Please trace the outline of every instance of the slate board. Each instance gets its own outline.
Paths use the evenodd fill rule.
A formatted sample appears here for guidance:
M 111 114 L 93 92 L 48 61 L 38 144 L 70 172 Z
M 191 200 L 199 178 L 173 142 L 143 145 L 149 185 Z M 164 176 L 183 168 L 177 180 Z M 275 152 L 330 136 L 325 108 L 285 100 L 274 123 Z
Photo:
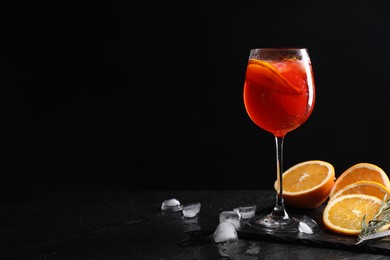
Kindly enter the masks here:
M 325 229 L 322 220 L 322 213 L 325 206 L 324 205 L 316 209 L 305 210 L 299 209 L 300 210 L 287 209 L 287 211 L 291 217 L 295 217 L 299 219 L 301 215 L 306 215 L 316 221 L 319 226 L 321 231 L 317 234 L 291 233 L 284 234 L 278 233 L 270 233 L 264 232 L 251 226 L 251 220 L 244 222 L 239 230 L 237 230 L 238 236 L 242 238 L 247 238 L 260 240 L 290 243 L 302 245 L 327 248 L 345 250 L 350 250 L 360 252 L 390 255 L 390 238 L 386 238 L 376 241 L 371 241 L 357 245 L 356 246 L 357 236 L 347 236 L 336 234 Z M 270 210 L 266 212 L 256 212 L 255 218 L 270 212 Z

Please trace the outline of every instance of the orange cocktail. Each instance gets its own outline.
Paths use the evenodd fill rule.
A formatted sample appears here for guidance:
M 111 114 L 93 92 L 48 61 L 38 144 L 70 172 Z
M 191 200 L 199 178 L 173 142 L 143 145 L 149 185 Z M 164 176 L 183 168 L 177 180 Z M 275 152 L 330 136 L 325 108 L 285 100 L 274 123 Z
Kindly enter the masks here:
M 273 134 L 275 139 L 276 155 L 276 172 L 278 185 L 275 206 L 271 213 L 254 218 L 251 222 L 255 226 L 259 228 L 266 228 L 268 233 L 269 231 L 297 232 L 299 220 L 295 218 L 290 218 L 284 207 L 282 175 L 283 173 L 283 143 L 286 134 L 302 125 L 308 118 L 313 110 L 315 98 L 315 91 L 314 80 L 310 58 L 306 48 L 257 48 L 250 51 L 245 78 L 243 95 L 245 108 L 252 121 L 260 128 Z

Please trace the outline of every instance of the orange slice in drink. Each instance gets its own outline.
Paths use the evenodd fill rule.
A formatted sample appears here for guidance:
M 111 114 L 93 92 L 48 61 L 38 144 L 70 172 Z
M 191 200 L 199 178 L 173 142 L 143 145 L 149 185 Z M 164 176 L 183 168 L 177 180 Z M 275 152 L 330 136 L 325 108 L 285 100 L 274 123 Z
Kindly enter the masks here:
M 268 88 L 273 91 L 279 92 L 288 95 L 299 95 L 303 90 L 293 85 L 281 75 L 275 67 L 270 64 L 270 63 L 255 59 L 251 59 L 248 63 L 246 74 L 246 79 L 252 83 L 257 85 L 263 88 Z
M 382 205 L 382 200 L 374 196 L 362 194 L 350 194 L 340 196 L 331 201 L 328 202 L 323 211 L 323 221 L 325 228 L 333 232 L 345 235 L 358 235 L 361 230 L 362 220 L 365 215 L 366 222 L 373 219 Z
M 317 208 L 324 202 L 325 202 L 334 183 L 335 173 L 333 165 L 327 162 L 319 160 L 312 160 L 299 163 L 291 167 L 283 173 L 282 181 L 283 189 L 283 197 L 286 205 L 302 208 Z M 278 181 L 275 181 L 274 187 L 277 192 L 279 189 Z
M 333 200 L 340 196 L 344 195 L 353 194 L 362 194 L 374 196 L 382 200 L 385 200 L 390 199 L 390 190 L 383 185 L 379 183 L 371 181 L 359 181 L 354 183 L 353 183 L 346 186 L 336 192 L 330 199 L 328 203 Z
M 388 177 L 386 173 L 379 167 L 373 164 L 369 163 L 359 163 L 352 166 L 346 170 L 338 177 L 333 186 L 328 197 L 332 198 L 334 194 L 338 192 L 341 189 L 350 184 L 354 183 L 358 181 L 373 181 L 381 184 L 388 189 L 390 189 L 390 182 Z

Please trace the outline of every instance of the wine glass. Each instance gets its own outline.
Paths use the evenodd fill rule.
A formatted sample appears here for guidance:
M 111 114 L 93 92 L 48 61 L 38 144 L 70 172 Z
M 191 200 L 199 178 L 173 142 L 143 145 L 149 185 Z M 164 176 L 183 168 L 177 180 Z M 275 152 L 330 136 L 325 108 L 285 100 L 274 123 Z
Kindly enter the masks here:
M 307 120 L 313 109 L 315 101 L 315 86 L 310 57 L 306 48 L 257 48 L 250 51 L 246 72 L 243 95 L 245 108 L 251 120 L 260 128 L 273 134 L 275 138 L 276 148 L 276 162 L 277 182 L 279 185 L 279 191 L 276 195 L 276 202 L 272 211 L 268 214 L 258 217 L 253 223 L 266 230 L 271 231 L 289 231 L 294 232 L 298 230 L 299 220 L 289 216 L 285 209 L 283 197 L 283 187 L 282 183 L 283 165 L 283 142 L 287 133 L 297 128 Z

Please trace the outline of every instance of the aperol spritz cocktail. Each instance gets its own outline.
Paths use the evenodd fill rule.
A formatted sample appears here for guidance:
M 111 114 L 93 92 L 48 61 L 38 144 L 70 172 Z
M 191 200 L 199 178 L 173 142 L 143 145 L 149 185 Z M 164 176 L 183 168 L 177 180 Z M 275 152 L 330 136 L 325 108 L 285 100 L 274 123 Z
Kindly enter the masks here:
M 276 157 L 277 180 L 279 184 L 279 191 L 276 196 L 276 204 L 272 212 L 257 219 L 255 223 L 264 227 L 279 231 L 284 231 L 295 230 L 298 224 L 297 220 L 290 218 L 285 209 L 283 199 L 282 177 L 283 169 L 283 142 L 286 134 L 302 125 L 309 117 L 313 109 L 315 101 L 315 87 L 312 67 L 309 55 L 306 48 L 258 48 L 250 51 L 247 67 L 244 86 L 244 104 L 247 112 L 252 121 L 259 127 L 273 134 L 275 138 L 276 146 Z

